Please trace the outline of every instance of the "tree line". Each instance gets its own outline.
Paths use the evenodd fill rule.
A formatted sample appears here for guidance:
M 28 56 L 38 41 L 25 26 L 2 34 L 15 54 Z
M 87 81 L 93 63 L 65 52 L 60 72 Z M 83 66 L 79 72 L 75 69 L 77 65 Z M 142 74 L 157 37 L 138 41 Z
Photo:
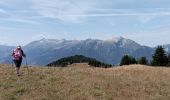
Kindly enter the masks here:
M 97 67 L 101 67 L 108 68 L 113 66 L 111 64 L 107 64 L 99 61 L 93 58 L 89 58 L 82 55 L 74 55 L 76 56 L 65 57 L 51 63 L 46 66 L 57 66 L 66 67 L 68 65 L 75 63 L 87 63 L 92 66 Z
M 167 53 L 162 46 L 158 46 L 155 51 L 153 55 L 152 56 L 152 61 L 149 62 L 146 58 L 147 57 L 142 57 L 138 59 L 136 59 L 132 56 L 128 55 L 124 55 L 121 60 L 120 65 L 120 66 L 124 65 L 137 64 L 149 65 L 154 66 L 170 66 L 170 54 Z
M 120 66 L 124 65 L 137 64 L 147 65 L 156 66 L 170 66 L 170 54 L 167 53 L 162 46 L 158 46 L 155 50 L 154 54 L 152 56 L 152 60 L 150 61 L 149 62 L 145 56 L 144 56 L 137 59 L 135 57 L 128 55 L 124 55 L 121 60 L 120 65 Z M 64 67 L 71 64 L 76 63 L 87 63 L 92 66 L 97 67 L 109 68 L 113 66 L 114 65 L 103 63 L 105 62 L 101 62 L 93 58 L 86 57 L 82 55 L 76 55 L 74 56 L 66 57 L 53 62 L 47 65 L 48 66 L 60 66 Z

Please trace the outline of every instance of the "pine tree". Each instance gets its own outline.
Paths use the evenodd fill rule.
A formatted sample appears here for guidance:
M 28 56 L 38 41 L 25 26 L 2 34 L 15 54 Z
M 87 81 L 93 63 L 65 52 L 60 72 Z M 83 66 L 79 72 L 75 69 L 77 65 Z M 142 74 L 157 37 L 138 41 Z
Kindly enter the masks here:
M 124 56 L 123 57 L 120 63 L 120 66 L 125 65 L 133 64 L 137 64 L 137 62 L 135 58 L 131 56 L 126 55 Z
M 165 51 L 163 47 L 162 46 L 158 46 L 156 49 L 154 54 L 153 57 L 152 65 L 155 66 L 166 66 L 168 61 L 168 59 Z
M 146 57 L 141 57 L 140 59 L 139 57 L 138 64 L 147 65 L 148 63 L 148 59 L 147 61 Z
M 168 55 L 168 61 L 167 66 L 170 67 L 170 52 Z
M 131 56 L 129 56 L 130 62 L 130 64 L 137 64 L 137 62 L 135 58 Z
M 125 65 L 129 65 L 130 64 L 130 60 L 128 55 L 127 55 L 123 56 L 123 57 L 120 63 L 120 66 Z

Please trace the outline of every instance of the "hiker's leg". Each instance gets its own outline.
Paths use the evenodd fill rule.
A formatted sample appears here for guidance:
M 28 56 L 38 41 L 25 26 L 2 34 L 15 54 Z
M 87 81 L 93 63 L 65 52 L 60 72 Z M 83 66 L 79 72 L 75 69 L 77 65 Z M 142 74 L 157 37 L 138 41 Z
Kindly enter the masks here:
M 19 66 L 19 61 L 18 60 L 14 60 L 14 61 L 16 68 L 17 74 L 19 74 L 20 64 Z
M 22 61 L 22 60 L 21 58 L 18 62 L 18 64 L 19 68 L 20 68 Z
M 17 67 L 17 74 L 19 74 L 20 67 Z
M 18 62 L 17 69 L 17 73 L 19 76 L 19 72 L 22 61 L 22 60 L 21 58 Z

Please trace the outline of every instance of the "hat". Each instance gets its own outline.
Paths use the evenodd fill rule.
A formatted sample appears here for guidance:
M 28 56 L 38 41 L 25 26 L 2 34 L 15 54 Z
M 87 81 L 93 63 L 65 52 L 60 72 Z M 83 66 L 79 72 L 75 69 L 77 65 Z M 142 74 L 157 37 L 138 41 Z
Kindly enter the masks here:
M 19 45 L 16 47 L 19 49 L 22 47 Z

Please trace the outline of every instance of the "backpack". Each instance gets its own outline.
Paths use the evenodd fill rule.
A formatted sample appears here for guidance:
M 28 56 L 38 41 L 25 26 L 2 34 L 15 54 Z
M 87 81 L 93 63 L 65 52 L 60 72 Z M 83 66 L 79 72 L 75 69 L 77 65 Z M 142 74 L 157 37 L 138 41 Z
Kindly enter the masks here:
M 22 51 L 17 49 L 16 48 L 13 52 L 13 58 L 14 60 L 18 60 L 19 61 L 22 57 Z

